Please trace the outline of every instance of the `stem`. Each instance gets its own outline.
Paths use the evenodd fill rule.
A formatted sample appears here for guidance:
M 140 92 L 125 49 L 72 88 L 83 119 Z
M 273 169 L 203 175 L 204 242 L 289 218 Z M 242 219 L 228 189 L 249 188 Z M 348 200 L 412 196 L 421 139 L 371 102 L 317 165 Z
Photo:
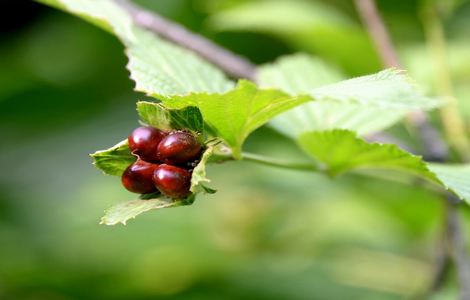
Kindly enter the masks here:
M 134 4 L 127 0 L 113 0 L 124 9 L 130 13 L 136 25 L 145 28 L 170 41 L 176 44 L 191 50 L 195 53 L 223 70 L 228 74 L 238 78 L 245 78 L 254 80 L 256 71 L 256 66 L 246 59 L 226 49 L 221 47 L 204 37 L 188 30 L 184 27 L 153 12 L 144 9 Z
M 465 242 L 465 238 L 462 234 L 460 217 L 456 205 L 460 202 L 454 195 L 443 199 L 443 219 L 442 223 L 443 227 L 442 234 L 438 245 L 435 266 L 432 278 L 428 290 L 424 293 L 415 299 L 427 299 L 431 298 L 432 294 L 437 292 L 444 286 L 453 262 L 456 267 L 458 279 L 461 284 L 459 299 L 465 300 L 470 299 L 470 293 L 468 284 L 463 284 L 470 281 L 470 266 L 466 257 Z
M 446 135 L 450 143 L 456 150 L 464 161 L 470 160 L 470 144 L 465 131 L 465 124 L 463 121 L 458 108 L 458 102 L 455 96 L 448 64 L 446 44 L 444 31 L 441 20 L 435 7 L 429 4 L 424 10 L 423 17 L 424 27 L 427 39 L 428 46 L 431 52 L 433 62 L 435 71 L 435 83 L 438 94 L 445 98 L 449 103 L 440 109 L 440 115 Z
M 466 249 L 466 242 L 464 233 L 462 231 L 462 223 L 456 205 L 460 199 L 454 199 L 455 203 L 447 202 L 447 229 L 446 231 L 450 254 L 453 258 L 454 264 L 456 267 L 457 275 L 460 285 L 460 295 L 459 299 L 464 300 L 470 299 L 470 263 Z
M 253 162 L 269 166 L 287 169 L 305 171 L 318 171 L 319 169 L 318 167 L 312 164 L 306 163 L 290 162 L 279 160 L 264 156 L 256 154 L 244 152 L 242 154 L 242 159 Z

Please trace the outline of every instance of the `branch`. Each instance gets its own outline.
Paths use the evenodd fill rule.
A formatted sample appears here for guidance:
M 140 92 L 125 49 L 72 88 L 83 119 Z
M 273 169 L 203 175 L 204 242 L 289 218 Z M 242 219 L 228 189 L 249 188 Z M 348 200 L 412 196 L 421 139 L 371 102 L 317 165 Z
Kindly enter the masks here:
M 115 0 L 115 2 L 128 11 L 137 25 L 143 27 L 172 42 L 193 51 L 200 56 L 220 68 L 228 74 L 237 78 L 244 78 L 254 80 L 255 76 L 256 66 L 248 60 L 225 49 L 219 46 L 202 36 L 189 31 L 184 27 L 150 11 L 144 9 L 126 0 Z

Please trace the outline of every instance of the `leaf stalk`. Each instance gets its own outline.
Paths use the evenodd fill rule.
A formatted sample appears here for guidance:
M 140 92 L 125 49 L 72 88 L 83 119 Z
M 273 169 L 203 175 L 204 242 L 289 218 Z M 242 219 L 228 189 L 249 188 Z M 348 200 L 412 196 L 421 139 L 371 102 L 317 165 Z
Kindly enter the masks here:
M 246 152 L 242 152 L 242 159 L 245 160 L 268 166 L 294 170 L 303 171 L 320 171 L 320 168 L 312 163 L 308 163 L 292 162 L 280 160 L 265 156 Z

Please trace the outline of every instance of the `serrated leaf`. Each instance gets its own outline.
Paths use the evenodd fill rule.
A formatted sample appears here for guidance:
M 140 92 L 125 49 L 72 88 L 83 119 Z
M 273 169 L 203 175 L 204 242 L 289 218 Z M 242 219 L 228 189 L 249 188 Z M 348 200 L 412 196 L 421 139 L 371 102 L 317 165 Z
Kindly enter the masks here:
M 426 97 L 420 92 L 412 82 L 410 78 L 405 75 L 403 71 L 394 69 L 386 69 L 375 74 L 367 75 L 312 89 L 309 94 L 317 100 L 329 100 L 356 103 L 366 105 L 376 105 L 380 107 L 391 109 L 432 109 L 441 105 L 441 101 Z
M 96 151 L 96 152 L 90 155 L 94 161 L 94 165 L 101 170 L 106 174 L 117 176 L 121 176 L 122 174 L 128 166 L 135 162 L 136 157 L 132 155 L 128 145 L 127 139 L 110 148 L 105 150 Z
M 117 204 L 106 211 L 104 216 L 102 218 L 100 224 L 109 225 L 115 225 L 120 223 L 125 225 L 128 220 L 132 219 L 141 214 L 150 210 L 174 207 L 191 204 L 191 201 L 179 200 L 175 200 L 164 197 L 154 199 L 146 200 L 134 200 Z
M 194 169 L 192 173 L 191 184 L 191 189 L 190 187 L 191 192 L 195 193 L 202 192 L 210 193 L 211 194 L 217 192 L 212 189 L 205 186 L 204 183 L 209 183 L 210 181 L 206 176 L 206 165 L 209 159 L 212 155 L 214 150 L 213 146 L 209 146 L 204 152 L 199 162 Z
M 329 131 L 320 131 L 308 132 L 301 135 L 299 139 L 299 143 L 302 149 L 314 160 L 318 163 L 322 164 L 324 172 L 332 176 L 335 176 L 345 172 L 352 171 L 361 173 L 365 170 L 378 170 L 397 171 L 410 174 L 421 177 L 441 186 L 446 189 L 456 194 L 461 199 L 467 201 L 470 205 L 470 165 L 456 165 L 429 163 L 424 162 L 420 156 L 416 156 L 401 149 L 397 146 L 393 144 L 389 144 L 369 143 L 362 139 L 356 136 L 353 132 L 345 130 L 333 130 Z
M 169 109 L 165 107 L 160 103 L 141 101 L 137 103 L 137 111 L 142 121 L 146 124 L 162 130 L 181 129 L 187 129 L 195 132 L 202 133 L 204 129 L 202 116 L 198 108 L 191 106 L 180 109 Z
M 411 111 L 404 109 L 389 109 L 371 106 L 366 106 L 354 103 L 343 103 L 324 101 L 309 103 L 296 107 L 272 120 L 270 124 L 273 128 L 285 135 L 294 138 L 306 131 L 317 130 L 345 129 L 354 131 L 361 135 L 365 135 L 381 131 L 395 124 L 405 117 Z
M 234 156 L 237 160 L 241 158 L 241 148 L 243 143 L 249 134 L 267 122 L 275 116 L 295 106 L 310 100 L 308 96 L 291 96 L 279 90 L 269 89 L 262 90 L 257 88 L 256 85 L 248 81 L 241 80 L 235 89 L 224 94 L 212 94 L 202 93 L 179 97 L 178 96 L 169 98 L 163 100 L 166 107 L 181 108 L 189 106 L 197 106 L 200 110 L 206 123 L 210 125 L 218 137 L 222 138 L 231 148 Z
M 161 39 L 154 34 L 136 26 L 128 12 L 114 1 L 110 0 L 59 0 L 53 1 L 47 0 L 46 3 L 67 11 L 83 18 L 115 34 L 123 43 L 126 47 L 126 53 L 129 59 L 128 68 L 131 73 L 131 77 L 136 83 L 136 90 L 158 98 L 168 95 L 184 95 L 194 92 L 206 92 L 221 93 L 233 88 L 234 83 L 226 78 L 222 72 L 211 64 L 188 50 Z
M 271 88 L 281 88 L 285 91 L 290 94 L 306 93 L 315 88 L 320 86 L 337 82 L 345 79 L 345 75 L 336 68 L 327 64 L 322 60 L 316 57 L 303 53 L 297 53 L 290 55 L 282 56 L 272 63 L 262 65 L 258 68 L 257 77 L 259 82 L 262 87 Z
M 135 41 L 131 43 L 126 43 L 127 48 L 126 52 L 129 58 L 129 62 L 127 66 L 131 73 L 131 77 L 136 83 L 136 90 L 143 92 L 150 96 L 158 98 L 164 97 L 168 95 L 185 95 L 194 92 L 201 92 L 222 93 L 234 88 L 234 83 L 226 78 L 224 74 L 212 65 L 193 53 L 187 50 L 165 41 L 157 37 L 152 33 L 136 28 L 134 31 Z
M 265 65 L 258 69 L 258 79 L 262 87 L 275 87 L 280 88 L 292 95 L 309 93 L 316 101 L 306 103 L 284 113 L 272 120 L 270 124 L 279 131 L 294 138 L 303 132 L 315 130 L 346 129 L 355 131 L 362 135 L 382 130 L 392 125 L 411 112 L 417 109 L 429 109 L 438 105 L 437 101 L 425 97 L 413 86 L 405 75 L 395 70 L 386 70 L 376 74 L 356 78 L 331 84 L 333 82 L 338 81 L 344 76 L 333 68 L 316 58 L 303 54 L 297 54 L 279 59 L 276 63 Z M 318 87 L 326 84 L 330 84 L 323 87 Z
M 316 161 L 324 165 L 324 168 L 327 173 L 333 176 L 349 171 L 361 169 L 384 169 L 405 171 L 431 179 L 435 179 L 435 177 L 427 168 L 421 157 L 413 155 L 392 144 L 369 143 L 358 137 L 353 132 L 345 130 L 333 130 L 329 131 L 315 131 L 302 134 L 299 138 L 299 144 L 304 151 Z
M 428 166 L 431 171 L 434 172 L 446 188 L 452 191 L 456 194 L 463 200 L 470 204 L 470 164 L 462 165 L 441 164 L 433 163 L 429 163 Z

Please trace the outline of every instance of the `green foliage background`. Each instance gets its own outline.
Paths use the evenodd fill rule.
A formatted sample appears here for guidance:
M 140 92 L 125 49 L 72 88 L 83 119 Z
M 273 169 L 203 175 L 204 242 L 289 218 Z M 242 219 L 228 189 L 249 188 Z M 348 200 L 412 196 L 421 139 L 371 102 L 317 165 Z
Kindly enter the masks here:
M 320 175 L 274 169 L 242 162 L 210 166 L 207 171 L 218 194 L 200 197 L 193 206 L 147 213 L 125 226 L 106 227 L 97 225 L 104 209 L 132 196 L 121 188 L 116 178 L 103 175 L 91 166 L 87 154 L 114 144 L 138 125 L 135 109 L 135 99 L 146 100 L 145 96 L 132 92 L 133 86 L 124 67 L 127 61 L 121 45 L 114 37 L 76 18 L 46 7 L 40 7 L 40 14 L 20 29 L 0 35 L 0 164 L 2 168 L 0 175 L 0 298 L 11 299 L 400 299 L 422 292 L 429 282 L 439 241 L 442 207 L 436 196 L 421 188 L 362 177 L 340 177 L 335 183 Z M 312 32 L 303 30 L 301 11 L 286 13 L 291 19 L 279 19 L 279 23 L 290 30 L 288 35 L 275 29 L 238 30 L 237 23 L 222 15 L 258 1 L 214 0 L 137 1 L 201 33 L 258 63 L 268 63 L 281 54 L 303 51 L 315 54 L 349 77 L 378 71 L 380 66 L 370 47 L 350 1 L 308 1 L 333 13 L 323 13 L 320 23 L 305 20 Z M 423 39 L 417 1 L 378 1 L 407 67 L 421 85 L 432 91 L 432 72 Z M 470 15 L 470 3 L 462 1 L 446 24 L 450 39 L 450 61 L 458 95 L 466 115 L 470 116 L 469 85 L 470 41 L 465 33 Z M 304 156 L 287 143 L 287 139 L 264 126 L 248 138 L 245 149 L 282 158 L 300 158 Z M 455 289 L 452 279 L 435 299 L 455 299 Z M 395 126 L 391 132 L 406 138 L 404 126 Z M 470 232 L 469 212 L 466 208 L 466 233 Z M 352 37 L 338 45 L 338 35 Z

